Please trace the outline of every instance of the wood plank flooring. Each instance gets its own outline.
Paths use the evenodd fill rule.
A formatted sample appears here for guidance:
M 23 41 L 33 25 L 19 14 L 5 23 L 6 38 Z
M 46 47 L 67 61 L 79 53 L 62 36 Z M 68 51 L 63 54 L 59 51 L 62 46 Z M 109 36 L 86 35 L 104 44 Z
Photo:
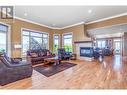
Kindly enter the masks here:
M 75 60 L 77 61 L 68 61 L 77 64 L 79 64 L 71 68 L 59 73 L 54 75 L 50 77 L 46 77 L 38 72 L 34 70 L 31 78 L 24 79 L 10 84 L 4 86 L 0 86 L 0 89 L 127 89 L 127 61 L 123 60 L 123 59 L 121 56 L 117 55 L 113 57 L 105 57 L 103 63 L 102 63 L 95 61 L 91 62 L 87 61 Z

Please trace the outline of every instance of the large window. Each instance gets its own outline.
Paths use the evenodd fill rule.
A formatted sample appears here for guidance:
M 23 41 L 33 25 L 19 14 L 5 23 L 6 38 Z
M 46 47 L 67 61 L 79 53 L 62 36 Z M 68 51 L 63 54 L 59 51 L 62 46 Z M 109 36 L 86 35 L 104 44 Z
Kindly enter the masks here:
M 97 43 L 97 47 L 100 48 L 105 48 L 106 46 L 106 41 L 104 40 L 98 40 Z
M 72 52 L 72 33 L 65 33 L 67 34 L 63 34 L 63 46 L 65 49 L 65 51 L 70 52 Z
M 57 53 L 57 51 L 59 47 L 59 34 L 54 34 L 54 46 L 53 47 L 54 53 Z
M 7 37 L 8 39 L 7 35 L 8 31 L 8 26 L 1 24 L 0 25 L 0 50 L 5 50 L 5 52 L 9 52 L 7 51 L 8 47 L 7 45 L 8 45 Z
M 25 56 L 26 55 L 26 51 L 30 49 L 48 49 L 48 34 L 46 33 L 42 33 L 34 31 L 28 30 L 23 29 L 22 34 L 22 44 L 23 48 L 22 51 L 22 55 Z
M 113 40 L 114 46 L 114 53 L 116 54 L 120 54 L 121 52 L 122 45 L 121 44 L 121 39 L 115 39 Z

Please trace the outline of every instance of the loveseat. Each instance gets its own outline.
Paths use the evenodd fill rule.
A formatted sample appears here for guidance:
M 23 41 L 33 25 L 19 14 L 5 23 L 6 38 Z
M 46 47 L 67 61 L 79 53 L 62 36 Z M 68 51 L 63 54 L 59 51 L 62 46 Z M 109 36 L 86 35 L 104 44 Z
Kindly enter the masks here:
M 28 50 L 27 53 L 27 61 L 31 62 L 33 66 L 34 65 L 39 64 L 39 63 L 43 63 L 45 58 L 48 58 L 55 57 L 55 54 L 51 53 L 50 51 L 46 49 L 41 49 L 43 50 Z

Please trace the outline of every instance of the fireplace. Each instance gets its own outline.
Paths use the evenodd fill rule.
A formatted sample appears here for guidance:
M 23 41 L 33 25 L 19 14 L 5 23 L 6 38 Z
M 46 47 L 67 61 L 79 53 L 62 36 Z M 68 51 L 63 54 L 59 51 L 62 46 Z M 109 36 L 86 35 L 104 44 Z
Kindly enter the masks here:
M 80 56 L 85 57 L 93 57 L 93 48 L 91 47 L 80 47 Z

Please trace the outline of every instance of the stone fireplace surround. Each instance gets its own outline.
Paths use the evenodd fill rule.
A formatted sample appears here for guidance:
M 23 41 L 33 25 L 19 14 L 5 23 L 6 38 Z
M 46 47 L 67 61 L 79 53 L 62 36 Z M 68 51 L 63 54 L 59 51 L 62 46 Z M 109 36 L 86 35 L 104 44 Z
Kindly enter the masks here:
M 80 56 L 80 48 L 83 47 L 93 47 L 93 45 L 92 41 L 79 41 L 74 43 L 76 44 L 76 49 L 77 59 L 80 60 L 92 61 L 93 59 L 93 57 L 88 57 Z

